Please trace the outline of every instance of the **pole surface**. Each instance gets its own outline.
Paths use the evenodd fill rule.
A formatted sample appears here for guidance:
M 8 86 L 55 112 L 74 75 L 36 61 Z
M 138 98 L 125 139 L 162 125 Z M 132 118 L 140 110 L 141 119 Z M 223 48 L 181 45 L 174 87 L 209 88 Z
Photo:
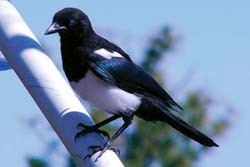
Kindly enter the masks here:
M 22 82 L 59 137 L 77 164 L 78 167 L 122 167 L 123 165 L 114 152 L 108 150 L 95 163 L 95 160 L 99 153 L 97 153 L 89 159 L 84 160 L 84 157 L 90 153 L 88 149 L 89 145 L 103 145 L 105 141 L 100 134 L 92 133 L 80 138 L 75 143 L 74 138 L 77 132 L 77 124 L 81 122 L 92 126 L 94 123 L 74 93 L 48 56 L 45 54 L 38 41 L 21 17 L 13 5 L 8 0 L 0 0 L 0 49 Z

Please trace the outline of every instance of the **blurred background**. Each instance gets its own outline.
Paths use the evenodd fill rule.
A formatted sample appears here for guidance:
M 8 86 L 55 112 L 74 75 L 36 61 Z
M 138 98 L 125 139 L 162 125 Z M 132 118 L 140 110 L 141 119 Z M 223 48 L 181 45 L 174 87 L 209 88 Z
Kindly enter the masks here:
M 153 75 L 185 110 L 180 116 L 215 140 L 221 146 L 217 148 L 206 148 L 190 140 L 174 130 L 168 125 L 159 123 L 155 124 L 138 119 L 134 119 L 134 124 L 120 137 L 115 144 L 121 151 L 120 157 L 126 166 L 143 167 L 224 167 L 244 166 L 248 163 L 250 134 L 249 130 L 250 124 L 250 113 L 248 108 L 250 96 L 250 78 L 249 74 L 250 68 L 250 24 L 249 19 L 250 13 L 249 8 L 250 2 L 246 0 L 230 1 L 223 0 L 197 1 L 193 0 L 185 1 L 171 1 L 167 0 L 151 1 L 135 1 L 129 0 L 120 2 L 113 0 L 100 1 L 96 0 L 86 1 L 69 0 L 53 1 L 46 0 L 40 1 L 12 0 L 12 2 L 41 42 L 45 50 L 62 73 L 59 39 L 58 35 L 44 36 L 43 33 L 50 24 L 54 13 L 65 7 L 76 7 L 81 9 L 89 16 L 96 31 L 103 36 L 119 45 L 130 55 L 134 62 L 142 67 L 148 72 Z M 0 109 L 2 114 L 0 124 L 1 137 L 0 141 L 0 157 L 2 166 L 29 167 L 75 167 L 74 163 L 34 102 L 15 74 L 13 70 L 0 71 Z M 84 103 L 97 123 L 108 116 L 95 108 L 91 108 L 88 104 Z M 121 122 L 117 121 L 105 127 L 109 133 L 113 133 Z M 3 56 L 0 54 L 1 70 L 9 68 L 3 65 L 2 60 Z

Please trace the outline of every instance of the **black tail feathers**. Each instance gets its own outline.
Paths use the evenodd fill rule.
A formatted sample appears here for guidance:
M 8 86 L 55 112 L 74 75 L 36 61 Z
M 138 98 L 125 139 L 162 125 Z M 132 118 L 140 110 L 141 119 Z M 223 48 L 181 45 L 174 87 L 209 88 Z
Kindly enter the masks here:
M 142 102 L 144 104 L 141 104 L 139 108 L 135 113 L 137 116 L 147 121 L 162 121 L 167 123 L 171 126 L 185 135 L 190 138 L 205 146 L 211 147 L 214 146 L 218 147 L 218 145 L 211 139 L 190 125 L 181 119 L 176 116 L 167 109 L 166 108 L 162 109 L 158 108 L 158 107 L 147 100 L 144 99 Z
M 216 147 L 220 146 L 217 144 L 211 139 L 205 135 L 195 128 L 190 125 L 173 114 L 171 112 L 167 111 L 163 113 L 165 116 L 161 118 L 161 121 L 163 121 L 167 123 L 188 137 L 189 137 L 192 139 L 205 146 L 211 147 L 215 146 Z

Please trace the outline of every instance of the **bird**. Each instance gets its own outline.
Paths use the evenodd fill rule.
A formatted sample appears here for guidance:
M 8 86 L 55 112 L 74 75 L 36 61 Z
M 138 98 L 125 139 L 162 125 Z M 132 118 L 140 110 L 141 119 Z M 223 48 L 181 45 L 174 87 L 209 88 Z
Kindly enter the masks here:
M 98 157 L 101 157 L 104 152 L 109 149 L 113 149 L 112 142 L 126 129 L 130 126 L 133 121 L 134 115 L 146 121 L 155 122 L 164 122 L 168 124 L 178 131 L 202 145 L 209 147 L 219 147 L 213 140 L 177 116 L 176 112 L 182 112 L 182 107 L 175 102 L 173 98 L 159 85 L 155 79 L 133 62 L 129 55 L 117 45 L 102 37 L 96 33 L 88 17 L 84 12 L 77 8 L 67 7 L 55 13 L 51 24 L 45 32 L 46 35 L 58 33 L 60 38 L 62 62 L 64 72 L 72 88 L 79 97 L 93 105 L 112 115 L 112 116 L 96 124 L 91 126 L 80 123 L 77 125 L 84 128 L 74 136 L 77 138 L 88 133 L 97 132 L 102 134 L 107 137 L 107 142 L 102 146 L 92 146 L 93 152 L 92 156 L 96 151 L 101 151 Z M 110 138 L 108 133 L 99 129 L 103 126 L 119 118 L 123 119 L 123 124 Z

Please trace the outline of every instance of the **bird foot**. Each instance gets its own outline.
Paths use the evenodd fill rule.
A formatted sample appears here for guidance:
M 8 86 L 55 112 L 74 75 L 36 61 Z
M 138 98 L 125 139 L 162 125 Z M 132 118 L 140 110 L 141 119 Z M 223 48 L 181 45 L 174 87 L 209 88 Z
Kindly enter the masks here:
M 89 159 L 91 157 L 96 153 L 100 151 L 100 152 L 95 161 L 96 162 L 104 153 L 105 152 L 108 150 L 111 150 L 117 154 L 120 155 L 120 153 L 119 149 L 116 148 L 112 146 L 111 145 L 110 139 L 104 146 L 98 146 L 94 145 L 89 147 L 88 149 L 93 151 L 92 152 L 92 153 L 87 155 L 86 157 L 85 155 L 85 159 Z
M 83 125 L 85 124 L 79 123 L 77 127 L 78 129 L 83 128 L 85 129 L 80 130 L 75 136 L 75 143 L 79 137 L 82 136 L 83 136 L 89 133 L 95 132 L 101 134 L 109 140 L 110 136 L 109 135 L 106 131 L 101 130 L 97 128 L 96 128 L 95 124 L 94 126 Z

